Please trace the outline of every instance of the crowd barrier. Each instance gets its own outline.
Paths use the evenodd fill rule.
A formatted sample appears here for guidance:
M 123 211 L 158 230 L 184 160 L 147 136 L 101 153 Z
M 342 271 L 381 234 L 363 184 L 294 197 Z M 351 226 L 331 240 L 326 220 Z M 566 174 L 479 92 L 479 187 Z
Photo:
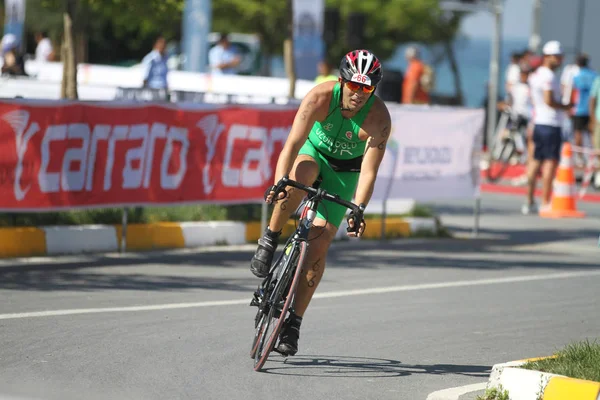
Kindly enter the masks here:
M 0 211 L 15 213 L 102 207 L 134 207 L 151 205 L 216 204 L 238 204 L 261 203 L 265 187 L 272 183 L 278 156 L 290 130 L 297 106 L 278 107 L 254 105 L 190 105 L 183 107 L 172 104 L 150 103 L 107 103 L 2 101 L 0 105 L 0 205 Z M 437 200 L 444 198 L 479 198 L 479 161 L 483 128 L 483 110 L 446 107 L 408 106 L 390 104 L 392 130 L 371 203 L 379 203 L 385 215 L 387 202 L 400 199 Z M 343 137 L 331 145 L 342 153 L 350 144 Z
M 254 95 L 240 94 L 235 94 L 174 90 L 168 91 L 164 89 L 142 88 L 130 88 L 118 87 L 115 96 L 115 100 L 120 101 L 164 102 L 181 103 L 213 104 L 230 105 L 259 105 L 266 104 L 289 105 L 298 106 L 302 100 L 283 96 Z

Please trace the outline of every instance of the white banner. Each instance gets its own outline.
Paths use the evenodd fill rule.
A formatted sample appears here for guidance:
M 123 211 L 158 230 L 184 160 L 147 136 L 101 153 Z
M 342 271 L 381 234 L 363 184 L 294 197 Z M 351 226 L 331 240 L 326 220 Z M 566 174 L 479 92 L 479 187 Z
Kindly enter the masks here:
M 25 0 L 4 0 L 5 13 L 4 30 L 4 35 L 11 34 L 15 35 L 15 37 L 21 49 L 25 49 L 24 45 L 23 34 L 25 18 L 25 11 L 26 7 Z
M 298 79 L 314 80 L 317 75 L 317 66 L 319 61 L 323 58 L 324 47 L 322 37 L 324 13 L 324 0 L 293 0 L 294 42 L 294 56 L 296 71 L 296 75 Z
M 372 200 L 376 202 L 385 200 L 410 199 L 421 201 L 454 198 L 458 199 L 473 198 L 479 196 L 480 178 L 480 169 L 479 165 L 483 134 L 484 110 L 446 107 L 408 106 L 388 104 L 392 120 L 392 133 L 379 172 Z

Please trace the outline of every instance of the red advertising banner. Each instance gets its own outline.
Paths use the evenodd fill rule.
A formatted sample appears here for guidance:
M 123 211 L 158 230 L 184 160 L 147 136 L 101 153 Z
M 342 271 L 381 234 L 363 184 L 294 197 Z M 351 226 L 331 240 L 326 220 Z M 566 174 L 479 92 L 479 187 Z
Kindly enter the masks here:
M 42 211 L 73 208 L 155 204 L 159 205 L 189 203 L 244 203 L 261 201 L 266 186 L 272 182 L 277 158 L 289 133 L 296 109 L 225 107 L 179 109 L 175 107 L 151 105 L 127 106 L 69 103 L 62 105 L 39 103 L 0 102 L 0 211 Z

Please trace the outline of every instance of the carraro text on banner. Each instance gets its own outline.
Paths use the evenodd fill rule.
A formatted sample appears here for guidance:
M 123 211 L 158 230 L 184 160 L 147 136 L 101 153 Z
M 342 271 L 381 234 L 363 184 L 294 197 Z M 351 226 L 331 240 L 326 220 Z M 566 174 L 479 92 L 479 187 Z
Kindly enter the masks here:
M 230 107 L 197 110 L 155 106 L 102 106 L 79 103 L 58 106 L 17 102 L 0 104 L 0 209 L 8 211 L 50 210 L 68 208 L 155 204 L 160 205 L 194 202 L 227 203 L 247 203 L 261 201 L 266 185 L 272 181 L 276 161 L 293 121 L 295 110 L 254 109 Z

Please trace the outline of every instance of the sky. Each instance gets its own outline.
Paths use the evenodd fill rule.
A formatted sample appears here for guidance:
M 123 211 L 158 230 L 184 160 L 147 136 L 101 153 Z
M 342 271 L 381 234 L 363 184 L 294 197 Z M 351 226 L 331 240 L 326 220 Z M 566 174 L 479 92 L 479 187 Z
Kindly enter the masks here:
M 529 38 L 532 26 L 532 18 L 533 4 L 534 0 L 505 0 L 504 6 L 503 33 L 504 38 Z M 492 36 L 494 27 L 494 19 L 492 14 L 488 12 L 479 12 L 468 17 L 463 21 L 462 28 L 462 32 L 466 35 L 472 38 L 488 38 Z

